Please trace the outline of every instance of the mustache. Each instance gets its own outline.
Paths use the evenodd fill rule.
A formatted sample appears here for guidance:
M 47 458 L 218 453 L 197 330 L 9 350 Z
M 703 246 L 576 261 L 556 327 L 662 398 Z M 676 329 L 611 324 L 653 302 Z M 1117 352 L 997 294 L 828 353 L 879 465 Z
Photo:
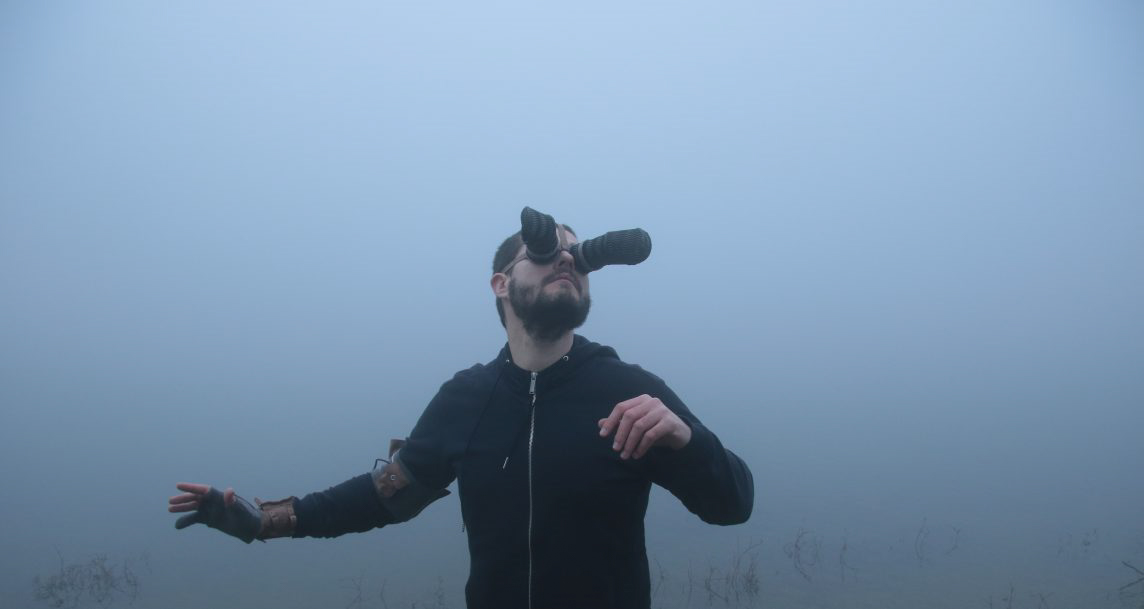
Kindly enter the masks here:
M 579 290 L 582 288 L 581 284 L 578 278 L 573 274 L 569 272 L 560 272 L 552 275 L 544 281 L 544 285 L 547 285 L 561 279 L 567 279 Z

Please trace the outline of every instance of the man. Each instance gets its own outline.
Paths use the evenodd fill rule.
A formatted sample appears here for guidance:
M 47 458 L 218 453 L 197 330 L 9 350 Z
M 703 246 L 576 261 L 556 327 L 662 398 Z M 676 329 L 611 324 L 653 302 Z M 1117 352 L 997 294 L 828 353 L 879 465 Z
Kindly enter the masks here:
M 508 341 L 495 360 L 460 372 L 440 389 L 389 464 L 320 493 L 250 506 L 228 489 L 223 493 L 204 485 L 179 483 L 185 494 L 170 498 L 170 512 L 194 512 L 178 519 L 178 529 L 200 521 L 247 541 L 284 536 L 330 536 L 363 531 L 412 518 L 456 479 L 472 561 L 465 597 L 469 609 L 650 608 L 650 585 L 643 524 L 651 483 L 662 485 L 707 523 L 734 524 L 746 522 L 753 508 L 753 481 L 747 466 L 703 426 L 661 379 L 618 358 L 615 351 L 573 333 L 586 319 L 590 306 L 588 275 L 578 271 L 569 249 L 576 237 L 567 226 L 557 226 L 560 250 L 553 261 L 541 264 L 529 258 L 519 232 L 505 240 L 494 257 L 491 286 Z

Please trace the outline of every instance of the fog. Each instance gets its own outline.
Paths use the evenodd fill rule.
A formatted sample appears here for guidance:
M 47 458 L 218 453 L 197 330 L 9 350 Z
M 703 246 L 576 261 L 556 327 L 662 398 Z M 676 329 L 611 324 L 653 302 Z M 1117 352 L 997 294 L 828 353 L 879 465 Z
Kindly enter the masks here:
M 1134 2 L 861 2 L 426 3 L 12 2 L 0 4 L 0 605 L 50 607 L 36 592 L 70 565 L 113 567 L 118 589 L 68 600 L 78 606 L 200 607 L 462 607 L 468 556 L 455 494 L 408 523 L 330 540 L 273 540 L 248 546 L 201 525 L 177 532 L 165 507 L 177 481 L 205 482 L 268 500 L 320 490 L 369 470 L 392 438 L 405 436 L 440 385 L 458 370 L 492 359 L 505 341 L 488 283 L 493 252 L 529 204 L 588 237 L 638 225 L 653 236 L 653 255 L 638 267 L 609 267 L 591 275 L 593 310 L 581 333 L 660 376 L 753 472 L 757 502 L 749 523 L 731 527 L 706 526 L 662 489 L 654 489 L 646 523 L 656 607 L 1141 607 L 1144 552 L 1144 7 Z

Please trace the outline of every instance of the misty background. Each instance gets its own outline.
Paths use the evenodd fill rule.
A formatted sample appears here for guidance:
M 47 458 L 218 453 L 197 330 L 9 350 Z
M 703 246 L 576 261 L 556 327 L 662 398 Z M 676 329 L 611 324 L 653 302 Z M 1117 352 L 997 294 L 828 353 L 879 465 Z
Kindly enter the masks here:
M 33 581 L 101 557 L 136 574 L 135 607 L 382 607 L 462 605 L 468 558 L 456 497 L 440 501 L 410 523 L 332 540 L 275 540 L 248 546 L 202 526 L 176 532 L 165 505 L 180 480 L 234 487 L 246 498 L 274 499 L 323 489 L 370 469 L 392 438 L 406 435 L 437 388 L 457 370 L 492 359 L 505 340 L 488 285 L 492 254 L 527 205 L 553 215 L 585 237 L 640 226 L 654 239 L 651 259 L 636 267 L 609 267 L 590 276 L 594 308 L 581 333 L 662 377 L 755 475 L 756 512 L 745 526 L 707 526 L 657 488 L 646 521 L 657 607 L 722 606 L 695 583 L 747 552 L 756 561 L 760 607 L 1140 607 L 1144 586 L 1122 590 L 1144 561 L 1144 6 L 1127 0 L 924 3 L 881 1 L 479 3 L 41 2 L 6 0 L 0 9 L 0 605 L 38 608 Z M 802 532 L 803 572 L 791 556 Z

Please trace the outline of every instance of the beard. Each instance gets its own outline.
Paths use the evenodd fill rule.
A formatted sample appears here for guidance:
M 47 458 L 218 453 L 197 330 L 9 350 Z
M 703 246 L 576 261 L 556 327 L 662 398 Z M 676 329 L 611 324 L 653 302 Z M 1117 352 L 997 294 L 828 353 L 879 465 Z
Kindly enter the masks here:
M 551 342 L 561 337 L 566 332 L 580 327 L 586 320 L 590 307 L 590 297 L 586 295 L 581 297 L 577 293 L 561 292 L 555 295 L 548 295 L 541 291 L 543 286 L 527 288 L 518 285 L 517 281 L 509 281 L 509 303 L 517 317 L 522 321 L 524 329 L 529 336 L 538 341 Z

